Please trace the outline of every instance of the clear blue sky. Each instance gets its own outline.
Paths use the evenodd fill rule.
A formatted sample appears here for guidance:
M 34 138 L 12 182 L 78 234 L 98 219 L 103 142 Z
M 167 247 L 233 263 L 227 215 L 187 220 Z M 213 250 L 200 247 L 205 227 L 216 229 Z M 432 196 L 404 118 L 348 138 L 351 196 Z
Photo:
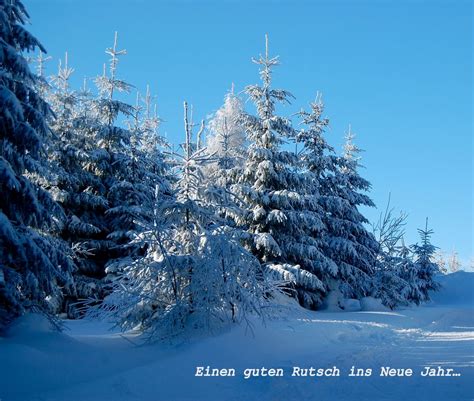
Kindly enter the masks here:
M 473 9 L 470 1 L 300 1 L 245 1 L 59 0 L 24 0 L 31 17 L 31 30 L 40 40 L 54 59 L 49 68 L 50 74 L 56 67 L 58 59 L 67 49 L 71 65 L 76 69 L 75 83 L 98 74 L 107 60 L 103 48 L 111 46 L 114 30 L 119 31 L 119 46 L 129 50 L 118 70 L 120 76 L 142 90 L 149 84 L 157 96 L 160 115 L 166 120 L 161 129 L 173 143 L 182 139 L 182 103 L 185 99 L 194 105 L 195 115 L 204 117 L 219 107 L 226 92 L 234 81 L 237 91 L 258 81 L 257 67 L 249 60 L 263 51 L 265 32 L 270 35 L 270 52 L 281 57 L 281 65 L 275 73 L 274 85 L 292 91 L 296 98 L 292 106 L 279 108 L 280 114 L 289 115 L 313 99 L 317 91 L 322 92 L 331 126 L 328 141 L 339 148 L 348 123 L 357 134 L 357 144 L 364 149 L 363 164 L 367 167 L 362 173 L 373 184 L 372 197 L 382 210 L 391 191 L 393 206 L 408 212 L 407 241 L 417 241 L 416 228 L 424 225 L 425 216 L 429 216 L 431 226 L 435 229 L 434 242 L 446 252 L 457 250 L 465 262 L 473 256 L 473 176 L 472 71 Z M 373 220 L 377 218 L 379 211 L 370 209 L 366 214 Z

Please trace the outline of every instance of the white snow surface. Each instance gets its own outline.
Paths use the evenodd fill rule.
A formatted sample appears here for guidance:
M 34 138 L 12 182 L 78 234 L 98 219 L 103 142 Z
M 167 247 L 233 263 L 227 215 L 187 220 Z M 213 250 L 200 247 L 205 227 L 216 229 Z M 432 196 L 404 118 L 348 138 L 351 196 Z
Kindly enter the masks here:
M 473 304 L 474 273 L 459 272 L 438 278 L 443 287 L 428 305 L 391 311 L 311 312 L 294 305 L 286 318 L 281 317 L 262 323 L 252 322 L 252 329 L 242 325 L 211 335 L 168 343 L 137 345 L 139 338 L 132 333 L 121 334 L 110 330 L 108 323 L 84 320 L 66 321 L 66 329 L 62 334 L 51 330 L 41 316 L 27 315 L 17 320 L 5 338 L 0 338 L 0 400 L 5 401 L 90 401 L 127 401 L 136 400 L 153 401 L 312 400 L 318 401 L 403 400 L 457 401 L 474 399 L 474 327 Z M 322 368 L 339 367 L 340 377 L 291 377 L 293 366 Z M 213 368 L 236 368 L 236 377 L 195 377 L 196 366 L 209 366 Z M 284 368 L 285 377 L 243 378 L 244 368 Z M 420 377 L 419 372 L 426 366 L 451 368 L 461 375 L 456 377 Z M 413 368 L 413 377 L 380 377 L 380 367 Z M 349 370 L 353 365 L 359 368 L 373 368 L 371 377 L 347 377 Z

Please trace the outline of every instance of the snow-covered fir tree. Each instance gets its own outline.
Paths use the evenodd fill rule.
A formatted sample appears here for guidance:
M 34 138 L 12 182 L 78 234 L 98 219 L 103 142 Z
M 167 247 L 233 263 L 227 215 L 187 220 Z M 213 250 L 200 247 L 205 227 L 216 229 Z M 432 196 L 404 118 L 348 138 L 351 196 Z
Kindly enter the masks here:
M 70 89 L 69 79 L 73 71 L 65 61 L 52 81 L 55 90 L 49 97 L 56 117 L 51 124 L 57 138 L 56 145 L 50 155 L 51 162 L 58 166 L 56 179 L 50 190 L 58 201 L 62 204 L 68 219 L 62 235 L 70 244 L 75 254 L 79 270 L 76 277 L 78 299 L 102 298 L 104 294 L 103 279 L 107 265 L 112 273 L 116 265 L 138 250 L 127 245 L 135 228 L 134 219 L 142 213 L 140 205 L 152 202 L 154 187 L 159 183 L 160 161 L 152 150 L 146 150 L 141 141 L 151 137 L 151 122 L 147 120 L 146 127 L 141 127 L 142 121 L 132 122 L 133 118 L 140 118 L 141 108 L 135 108 L 115 98 L 116 92 L 129 92 L 132 86 L 117 78 L 118 58 L 127 52 L 117 49 L 117 33 L 112 48 L 105 50 L 111 57 L 108 75 L 104 65 L 104 73 L 95 80 L 99 95 L 95 98 L 85 85 L 79 93 Z M 128 128 L 119 125 L 118 116 L 124 116 L 130 119 Z
M 93 244 L 105 236 L 106 227 L 101 216 L 107 208 L 107 201 L 103 184 L 99 172 L 93 168 L 97 153 L 94 131 L 96 120 L 91 115 L 91 94 L 86 85 L 79 91 L 73 90 L 70 85 L 70 79 L 74 71 L 69 65 L 67 52 L 63 61 L 59 62 L 58 73 L 51 78 L 51 90 L 46 92 L 48 100 L 54 113 L 49 122 L 54 136 L 48 147 L 48 160 L 53 168 L 53 178 L 43 186 L 63 208 L 66 219 L 61 231 L 61 237 L 70 245 L 77 268 L 75 275 L 76 295 L 69 300 L 73 304 L 79 299 L 87 298 L 93 295 L 99 298 L 103 296 L 102 286 L 100 281 L 101 275 L 95 259 Z M 65 304 L 65 309 L 71 317 L 75 315 L 75 310 Z
M 320 295 L 325 289 L 324 285 L 314 273 L 312 256 L 316 257 L 314 240 L 307 236 L 308 227 L 320 227 L 321 220 L 311 212 L 316 206 L 314 200 L 305 196 L 303 188 L 306 184 L 306 179 L 297 169 L 298 159 L 295 153 L 282 148 L 286 140 L 294 137 L 295 133 L 288 119 L 278 116 L 275 112 L 276 103 L 287 103 L 291 95 L 288 91 L 271 88 L 272 70 L 279 63 L 277 57 L 270 58 L 268 52 L 268 38 L 266 38 L 266 54 L 253 61 L 260 66 L 260 74 L 262 85 L 251 85 L 246 88 L 246 92 L 256 107 L 257 115 L 243 114 L 242 123 L 246 131 L 249 146 L 243 167 L 236 175 L 236 184 L 232 185 L 231 190 L 241 201 L 241 205 L 247 212 L 235 221 L 241 227 L 245 228 L 250 235 L 246 238 L 245 244 L 259 259 L 273 276 L 286 281 L 289 289 L 296 293 L 303 304 L 310 306 L 320 303 Z
M 114 38 L 113 47 L 106 49 L 106 53 L 111 56 L 108 73 L 105 64 L 102 76 L 98 76 L 95 81 L 99 93 L 97 98 L 92 101 L 95 120 L 94 133 L 100 157 L 97 164 L 106 195 L 108 206 L 105 212 L 105 223 L 108 232 L 106 239 L 102 244 L 102 249 L 96 248 L 97 252 L 103 251 L 104 260 L 108 260 L 123 256 L 119 245 L 127 242 L 127 232 L 133 224 L 133 208 L 139 195 L 130 178 L 138 171 L 130 165 L 134 162 L 130 156 L 130 146 L 131 132 L 126 127 L 120 126 L 118 120 L 119 116 L 131 117 L 134 112 L 134 107 L 116 98 L 116 94 L 122 92 L 129 93 L 132 88 L 130 84 L 118 78 L 117 72 L 119 57 L 126 54 L 126 50 L 118 50 L 117 31 Z
M 208 124 L 207 147 L 208 153 L 214 155 L 217 161 L 211 165 L 226 170 L 230 169 L 236 165 L 242 165 L 243 161 L 243 156 L 245 152 L 246 138 L 245 130 L 241 122 L 241 117 L 244 111 L 242 100 L 238 96 L 234 94 L 234 85 L 232 85 L 232 90 L 225 96 L 223 105 L 212 117 Z
M 45 119 L 50 113 L 49 107 L 36 91 L 37 78 L 30 70 L 23 53 L 37 49 L 46 52 L 39 42 L 23 27 L 28 19 L 28 14 L 22 2 L 18 0 L 0 0 L 0 99 L 0 212 L 0 329 L 15 316 L 27 310 L 35 309 L 47 313 L 56 312 L 57 305 L 62 296 L 60 287 L 66 288 L 71 285 L 71 275 L 73 265 L 62 242 L 51 235 L 61 224 L 62 214 L 60 209 L 46 192 L 35 183 L 47 179 L 49 174 L 45 161 L 44 145 L 50 135 Z
M 222 321 L 241 320 L 249 313 L 262 314 L 261 306 L 265 303 L 263 281 L 258 275 L 260 270 L 258 260 L 244 249 L 239 243 L 215 218 L 215 214 L 201 198 L 203 178 L 200 167 L 209 161 L 205 148 L 199 148 L 192 140 L 192 125 L 188 116 L 188 108 L 185 102 L 185 127 L 186 139 L 180 154 L 176 154 L 177 179 L 174 193 L 170 196 L 160 193 L 160 188 L 156 187 L 153 220 L 141 222 L 142 231 L 135 236 L 134 242 L 142 244 L 146 252 L 132 263 L 118 270 L 113 292 L 106 298 L 100 310 L 113 317 L 123 329 L 138 327 L 152 338 L 175 334 L 191 324 L 195 327 L 208 329 Z
M 303 110 L 298 113 L 304 127 L 297 132 L 295 138 L 297 144 L 302 144 L 303 148 L 299 155 L 301 172 L 306 178 L 306 185 L 302 189 L 312 207 L 302 211 L 312 217 L 312 224 L 307 223 L 301 227 L 305 231 L 306 243 L 311 246 L 307 252 L 307 263 L 308 269 L 318 276 L 325 286 L 324 291 L 321 291 L 321 297 L 325 296 L 332 282 L 337 277 L 338 267 L 336 263 L 325 254 L 324 241 L 326 227 L 324 223 L 326 215 L 323 205 L 333 196 L 328 188 L 329 178 L 337 174 L 339 166 L 339 158 L 335 155 L 334 150 L 326 141 L 324 135 L 330 121 L 323 116 L 324 106 L 320 93 L 318 93 L 314 102 L 310 102 L 310 111 Z M 321 298 L 314 306 L 318 306 L 322 302 Z M 325 202 L 321 203 L 322 198 Z
M 39 48 L 38 55 L 34 57 L 29 58 L 28 61 L 36 64 L 36 80 L 35 85 L 39 94 L 43 99 L 47 100 L 46 96 L 50 89 L 50 86 L 45 75 L 45 63 L 49 61 L 53 58 L 50 56 L 46 56 Z
M 208 133 L 206 139 L 206 152 L 209 156 L 209 162 L 202 167 L 205 180 L 204 198 L 209 202 L 209 206 L 215 209 L 219 217 L 225 219 L 230 224 L 241 216 L 243 212 L 230 188 L 236 181 L 236 177 L 241 169 L 245 159 L 246 149 L 246 137 L 245 130 L 242 124 L 243 106 L 241 99 L 234 94 L 234 87 L 232 84 L 232 91 L 225 96 L 224 105 L 213 115 L 208 124 Z
M 92 156 L 84 166 L 85 170 L 92 173 L 98 177 L 98 186 L 88 188 L 104 202 L 90 213 L 95 225 L 101 230 L 94 236 L 78 244 L 79 251 L 84 252 L 92 263 L 94 270 L 85 274 L 87 278 L 99 278 L 104 289 L 108 291 L 109 281 L 114 279 L 117 270 L 123 265 L 129 265 L 137 255 L 141 255 L 145 250 L 135 242 L 131 242 L 138 230 L 137 220 L 142 222 L 151 221 L 155 187 L 158 186 L 163 193 L 169 192 L 169 184 L 163 176 L 167 167 L 157 146 L 161 141 L 157 131 L 159 120 L 152 112 L 151 96 L 148 91 L 144 108 L 140 100 L 135 107 L 116 98 L 117 93 L 131 91 L 133 86 L 118 78 L 117 71 L 119 59 L 127 51 L 118 49 L 117 32 L 115 34 L 113 46 L 105 50 L 110 57 L 109 70 L 104 66 L 103 74 L 95 79 L 99 95 L 95 98 L 84 97 L 83 101 L 87 108 L 84 114 L 84 128 L 88 130 L 85 134 L 93 140 Z M 102 292 L 99 287 L 94 295 L 89 293 L 87 298 L 101 298 Z M 120 123 L 119 117 L 126 117 L 125 125 Z M 106 274 L 108 279 L 102 280 Z
M 170 146 L 166 139 L 159 134 L 159 127 L 161 123 L 161 119 L 158 115 L 157 110 L 157 105 L 151 93 L 148 84 L 144 98 L 137 94 L 137 103 L 135 107 L 135 112 L 132 126 L 136 128 L 130 130 L 135 134 L 132 137 L 132 149 L 136 149 L 145 154 L 145 157 L 153 164 L 148 166 L 148 170 L 150 170 L 155 174 L 161 173 L 165 157 L 163 150 L 169 150 Z
M 113 216 L 115 231 L 110 234 L 109 238 L 117 239 L 122 246 L 122 256 L 107 263 L 106 271 L 110 279 L 118 267 L 123 264 L 129 264 L 133 257 L 144 251 L 136 242 L 131 241 L 140 229 L 136 222 L 152 222 L 155 199 L 155 191 L 158 186 L 160 194 L 170 194 L 170 184 L 167 179 L 168 167 L 163 154 L 160 149 L 166 142 L 158 135 L 159 118 L 153 110 L 152 100 L 149 88 L 144 99 L 137 93 L 137 102 L 128 118 L 127 124 L 129 135 L 128 143 L 122 151 L 121 158 L 118 164 L 122 166 L 118 182 L 110 189 L 113 196 L 109 198 L 113 207 L 107 211 L 108 216 Z
M 320 202 L 325 212 L 324 222 L 326 227 L 324 243 L 325 254 L 338 265 L 338 271 L 336 289 L 341 291 L 344 296 L 349 297 L 359 298 L 369 294 L 371 290 L 373 277 L 379 245 L 373 236 L 364 225 L 369 222 L 359 210 L 359 206 L 374 206 L 372 201 L 365 192 L 370 189 L 370 183 L 358 174 L 360 149 L 353 144 L 354 135 L 349 128 L 346 138 L 343 156 L 338 159 L 339 167 L 326 177 L 324 186 L 321 190 Z
M 434 255 L 437 248 L 431 242 L 431 237 L 434 231 L 428 228 L 428 219 L 426 219 L 426 224 L 424 229 L 418 229 L 420 237 L 421 243 L 412 245 L 411 248 L 413 255 L 414 268 L 410 270 L 410 275 L 406 279 L 411 285 L 411 291 L 408 297 L 409 301 L 419 304 L 430 300 L 429 292 L 439 290 L 440 286 L 435 280 L 435 276 L 439 273 L 439 269 L 437 265 L 434 261 Z

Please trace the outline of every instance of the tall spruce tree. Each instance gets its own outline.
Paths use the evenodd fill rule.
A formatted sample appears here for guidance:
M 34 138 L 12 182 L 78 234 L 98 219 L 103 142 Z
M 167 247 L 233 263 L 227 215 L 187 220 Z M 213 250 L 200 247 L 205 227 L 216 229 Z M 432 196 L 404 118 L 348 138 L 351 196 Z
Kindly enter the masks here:
M 54 168 L 53 179 L 44 186 L 62 207 L 66 218 L 60 235 L 69 245 L 73 253 L 77 270 L 74 275 L 76 288 L 76 293 L 67 302 L 65 309 L 71 317 L 76 315 L 75 307 L 69 307 L 70 303 L 74 304 L 77 300 L 95 296 L 99 298 L 103 296 L 102 286 L 100 280 L 101 276 L 94 257 L 94 248 L 91 244 L 104 237 L 105 227 L 96 216 L 101 215 L 107 206 L 104 188 L 98 171 L 92 167 L 97 156 L 96 144 L 93 129 L 96 123 L 90 112 L 91 93 L 85 85 L 80 91 L 73 90 L 70 85 L 70 79 L 74 71 L 69 65 L 67 52 L 64 61 L 60 61 L 57 74 L 52 76 L 50 88 L 46 96 L 55 115 L 48 120 L 54 136 L 48 148 L 48 161 Z
M 113 222 L 116 229 L 108 238 L 114 238 L 118 236 L 122 250 L 121 257 L 112 260 L 107 263 L 106 273 L 111 274 L 110 279 L 114 273 L 121 265 L 126 265 L 138 255 L 144 252 L 143 248 L 136 241 L 132 241 L 140 231 L 140 227 L 146 222 L 150 223 L 154 217 L 154 208 L 156 187 L 161 195 L 168 197 L 171 193 L 171 188 L 168 180 L 170 172 L 164 155 L 160 148 L 166 145 L 165 139 L 159 136 L 158 129 L 160 120 L 152 109 L 152 97 L 148 87 L 144 99 L 137 92 L 137 101 L 127 121 L 128 131 L 130 135 L 128 143 L 124 147 L 121 162 L 125 171 L 116 185 L 114 198 L 112 203 L 114 207 L 107 211 L 108 216 L 113 216 Z
M 337 160 L 338 168 L 333 170 L 331 174 L 326 177 L 324 186 L 321 192 L 320 202 L 325 212 L 325 217 L 324 221 L 326 228 L 324 243 L 325 254 L 335 262 L 338 266 L 337 282 L 333 283 L 332 289 L 341 291 L 344 296 L 358 298 L 368 295 L 372 289 L 374 272 L 379 245 L 373 236 L 364 225 L 369 222 L 359 210 L 360 206 L 374 206 L 373 202 L 365 192 L 370 189 L 370 183 L 359 175 L 359 154 L 361 150 L 353 144 L 354 135 L 349 128 L 346 138 L 343 156 Z
M 134 112 L 134 107 L 116 98 L 116 94 L 122 92 L 129 93 L 132 88 L 130 84 L 118 78 L 117 73 L 119 58 L 126 54 L 126 50 L 118 50 L 118 35 L 115 31 L 113 47 L 106 49 L 106 53 L 111 56 L 108 73 L 104 64 L 103 74 L 94 80 L 99 92 L 98 97 L 92 102 L 96 120 L 95 135 L 99 151 L 102 156 L 99 166 L 102 180 L 106 193 L 108 205 L 104 218 L 108 233 L 103 256 L 106 261 L 123 255 L 118 245 L 127 243 L 127 231 L 133 223 L 133 210 L 132 206 L 136 201 L 137 192 L 130 181 L 130 173 L 132 176 L 138 172 L 130 156 L 130 145 L 131 133 L 129 129 L 119 125 L 117 120 L 119 116 L 131 117 Z
M 318 305 L 321 293 L 325 291 L 324 285 L 314 273 L 312 265 L 315 248 L 314 240 L 307 236 L 307 227 L 320 227 L 322 221 L 312 212 L 315 207 L 314 200 L 305 196 L 303 189 L 307 182 L 297 169 L 298 159 L 295 153 L 282 148 L 286 140 L 294 137 L 295 133 L 288 119 L 278 116 L 275 112 L 276 103 L 288 103 L 291 95 L 288 91 L 271 88 L 273 67 L 279 64 L 277 57 L 270 58 L 268 52 L 268 38 L 266 37 L 266 54 L 253 61 L 260 66 L 260 74 L 262 85 L 251 85 L 246 88 L 246 92 L 256 107 L 257 115 L 243 114 L 242 121 L 249 144 L 243 168 L 237 175 L 235 184 L 230 188 L 242 202 L 242 207 L 246 209 L 246 213 L 235 221 L 238 225 L 245 228 L 249 234 L 245 241 L 247 247 L 256 255 L 267 270 L 275 277 L 287 281 L 289 289 L 294 290 L 302 303 L 309 306 Z
M 50 113 L 49 107 L 35 90 L 37 81 L 22 53 L 39 49 L 45 53 L 44 47 L 23 27 L 29 17 L 22 2 L 18 0 L 0 0 L 0 187 L 1 198 L 0 203 L 0 328 L 7 324 L 11 319 L 27 310 L 35 309 L 48 313 L 54 310 L 53 304 L 62 296 L 60 288 L 70 286 L 73 266 L 69 257 L 65 254 L 63 244 L 48 233 L 59 226 L 62 218 L 62 212 L 47 193 L 35 183 L 42 179 L 49 180 L 45 157 L 44 143 L 48 140 L 49 132 L 45 119 Z
M 306 241 L 312 245 L 310 254 L 308 251 L 308 260 L 306 264 L 311 272 L 317 275 L 324 284 L 324 291 L 321 291 L 321 299 L 313 306 L 317 306 L 322 302 L 322 298 L 326 295 L 332 281 L 338 276 L 338 265 L 325 253 L 325 234 L 327 230 L 325 225 L 326 215 L 322 200 L 330 199 L 332 195 L 328 189 L 329 182 L 338 171 L 340 164 L 339 158 L 335 155 L 334 150 L 326 141 L 324 134 L 329 123 L 328 119 L 322 116 L 324 107 L 321 96 L 318 92 L 314 102 L 310 102 L 310 111 L 302 111 L 298 113 L 305 128 L 298 131 L 295 138 L 297 144 L 303 144 L 303 149 L 299 154 L 302 174 L 306 177 L 306 186 L 301 188 L 311 205 L 311 209 L 307 209 L 317 224 L 307 224 L 302 227 L 305 231 Z
M 163 191 L 168 186 L 166 178 L 162 177 L 166 167 L 156 147 L 160 140 L 157 133 L 158 118 L 151 116 L 151 97 L 145 100 L 146 116 L 143 116 L 143 108 L 139 103 L 135 107 L 116 98 L 117 93 L 130 92 L 133 86 L 118 77 L 117 71 L 119 58 L 127 52 L 118 48 L 117 33 L 115 33 L 113 46 L 105 50 L 110 57 L 109 70 L 104 66 L 103 74 L 95 79 L 98 92 L 98 97 L 89 101 L 92 111 L 90 129 L 96 144 L 92 161 L 86 168 L 93 171 L 100 177 L 101 187 L 100 194 L 106 199 L 106 204 L 95 216 L 101 225 L 101 237 L 87 244 L 93 255 L 99 277 L 109 274 L 112 279 L 118 267 L 130 264 L 134 257 L 145 252 L 142 248 L 131 241 L 138 229 L 137 221 L 150 221 L 152 217 L 149 212 L 153 203 L 155 186 L 159 186 Z M 127 118 L 126 125 L 121 124 L 118 120 L 121 116 Z

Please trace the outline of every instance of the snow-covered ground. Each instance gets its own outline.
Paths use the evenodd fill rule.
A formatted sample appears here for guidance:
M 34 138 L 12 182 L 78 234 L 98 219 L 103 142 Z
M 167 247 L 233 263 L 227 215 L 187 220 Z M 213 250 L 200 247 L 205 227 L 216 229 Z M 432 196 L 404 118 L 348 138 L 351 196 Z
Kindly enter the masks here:
M 444 288 L 434 296 L 431 305 L 394 311 L 360 312 L 311 312 L 295 307 L 289 318 L 269 321 L 264 325 L 255 323 L 251 331 L 243 325 L 213 336 L 173 344 L 135 345 L 136 338 L 108 331 L 108 325 L 102 322 L 68 321 L 65 333 L 52 332 L 40 317 L 30 315 L 19 320 L 6 338 L 0 338 L 0 401 L 40 401 L 136 400 L 163 401 L 290 400 L 338 400 L 416 400 L 445 401 L 474 400 L 474 326 L 473 305 L 474 273 L 460 272 L 439 278 Z M 335 366 L 340 370 L 340 377 L 291 377 L 293 367 L 331 368 Z M 217 368 L 235 368 L 236 377 L 194 377 L 198 366 Z M 284 377 L 244 377 L 245 368 L 284 368 Z M 423 377 L 419 374 L 427 366 L 450 368 L 459 376 Z M 380 367 L 413 369 L 412 377 L 380 377 Z M 349 377 L 351 366 L 373 370 L 370 377 Z

